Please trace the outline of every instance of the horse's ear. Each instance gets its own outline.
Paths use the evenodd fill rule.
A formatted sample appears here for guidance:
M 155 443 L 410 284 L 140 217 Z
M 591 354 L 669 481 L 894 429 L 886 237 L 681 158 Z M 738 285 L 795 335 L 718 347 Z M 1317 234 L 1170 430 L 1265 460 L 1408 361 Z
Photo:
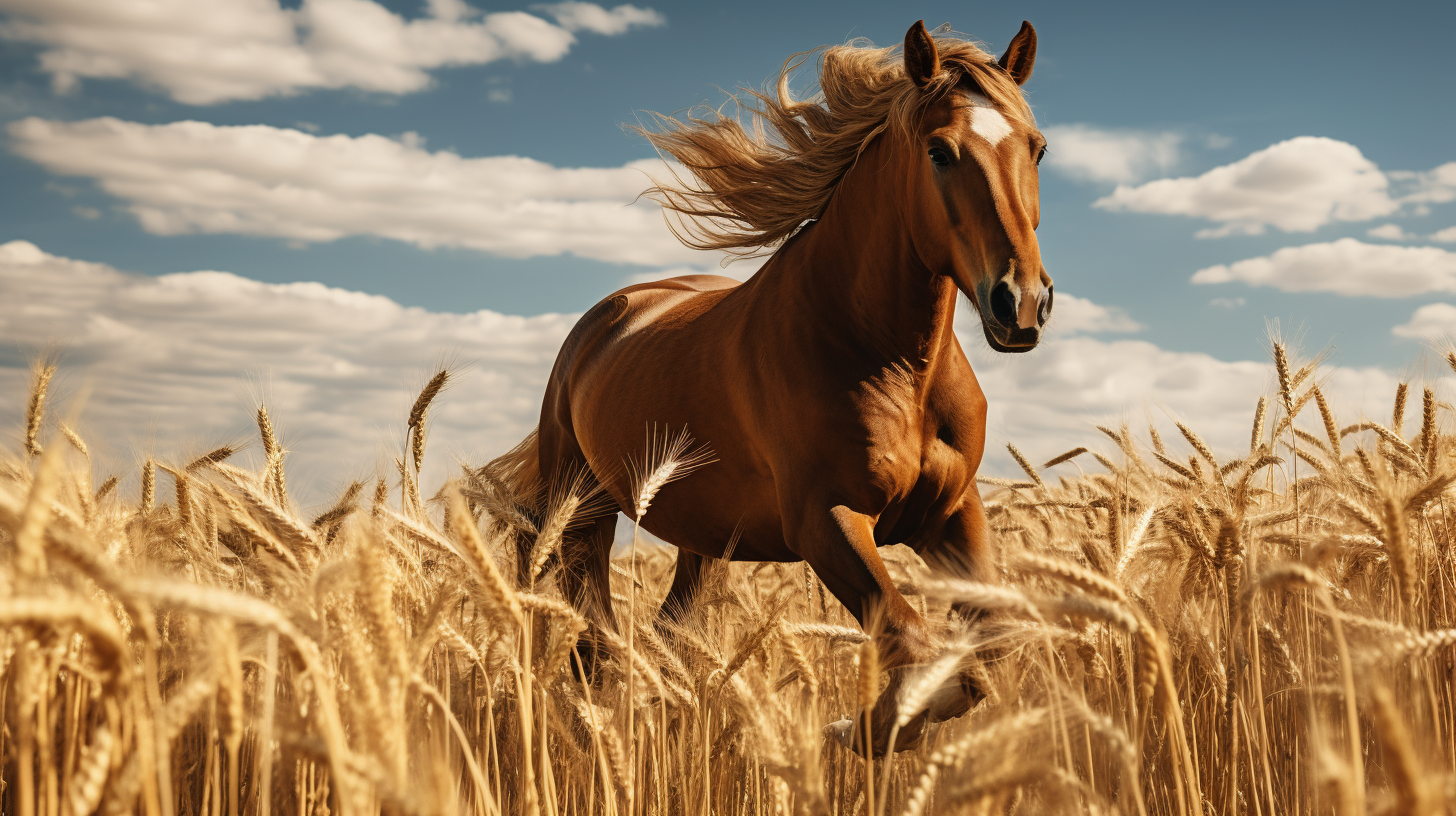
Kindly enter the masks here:
M 935 44 L 922 20 L 914 24 L 907 32 L 904 43 L 904 58 L 906 74 L 921 90 L 925 89 L 940 70 L 940 58 Z
M 1006 70 L 1018 85 L 1024 84 L 1031 76 L 1037 48 L 1037 38 L 1035 30 L 1029 22 L 1023 21 L 1020 29 L 997 63 Z

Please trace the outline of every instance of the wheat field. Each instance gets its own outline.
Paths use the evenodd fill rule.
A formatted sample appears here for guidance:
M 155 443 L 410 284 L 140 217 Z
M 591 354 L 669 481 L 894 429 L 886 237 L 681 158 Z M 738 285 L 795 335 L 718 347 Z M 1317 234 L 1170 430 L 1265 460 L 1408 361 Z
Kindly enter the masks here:
M 21 446 L 0 462 L 0 811 L 18 816 L 141 813 L 151 816 L 313 814 L 920 814 L 943 813 L 1327 814 L 1445 812 L 1456 795 L 1456 710 L 1451 681 L 1456 640 L 1456 539 L 1451 530 L 1456 440 L 1439 432 L 1449 408 L 1417 382 L 1371 413 L 1392 419 L 1341 424 L 1318 387 L 1319 370 L 1274 345 L 1277 392 L 1253 405 L 1250 449 L 1215 452 L 1187 427 L 1176 441 L 1104 427 L 1105 436 L 1036 468 L 1012 448 L 1026 478 L 985 481 L 1001 582 L 980 585 L 933 574 L 904 546 L 881 551 L 909 599 L 941 627 L 942 657 L 914 670 L 899 700 L 902 719 L 917 714 L 935 688 L 962 669 L 976 671 L 989 696 L 967 715 L 933 728 L 921 747 L 885 759 L 863 757 L 826 734 L 825 727 L 857 712 L 883 685 L 874 644 L 802 564 L 712 564 L 696 606 L 678 627 L 654 623 L 674 567 L 670 549 L 636 546 L 613 564 L 619 631 L 602 633 L 596 682 L 583 682 L 574 646 L 588 627 L 554 585 L 561 543 L 596 499 L 560 496 L 542 519 L 527 515 L 498 473 L 471 463 L 446 485 L 419 485 L 430 405 L 450 375 L 442 371 L 415 403 L 397 467 L 374 483 L 352 483 L 325 513 L 305 517 L 288 494 L 286 458 L 266 408 L 257 412 L 261 443 L 242 455 L 227 446 L 185 462 L 146 461 L 124 481 L 93 472 L 85 438 L 45 409 L 52 366 L 36 367 Z M 951 602 L 970 601 L 995 613 L 968 627 L 947 613 Z M 509 543 L 519 534 L 534 542 L 521 575 Z

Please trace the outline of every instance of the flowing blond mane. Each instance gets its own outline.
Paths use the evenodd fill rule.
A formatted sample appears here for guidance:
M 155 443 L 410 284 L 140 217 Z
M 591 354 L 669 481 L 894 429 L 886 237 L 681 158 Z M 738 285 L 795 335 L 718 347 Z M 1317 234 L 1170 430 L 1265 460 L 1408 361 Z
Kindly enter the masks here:
M 671 183 L 658 182 L 643 194 L 663 205 L 671 230 L 684 245 L 697 249 L 722 250 L 741 256 L 768 254 L 808 220 L 819 217 L 840 180 L 872 139 L 887 131 L 910 135 L 923 109 L 966 78 L 1009 116 L 1030 122 L 1032 114 L 1017 85 L 990 54 L 971 41 L 944 35 L 935 38 L 942 70 L 922 93 L 906 75 L 901 47 L 877 48 L 864 39 L 791 56 L 778 74 L 774 92 L 745 90 L 747 100 L 735 99 L 738 116 L 724 116 L 721 109 L 680 119 L 652 113 L 654 129 L 639 129 L 662 154 L 680 164 L 692 178 L 675 174 Z M 789 93 L 790 75 L 817 55 L 819 91 L 807 100 L 795 101 Z M 741 123 L 747 113 L 748 129 Z

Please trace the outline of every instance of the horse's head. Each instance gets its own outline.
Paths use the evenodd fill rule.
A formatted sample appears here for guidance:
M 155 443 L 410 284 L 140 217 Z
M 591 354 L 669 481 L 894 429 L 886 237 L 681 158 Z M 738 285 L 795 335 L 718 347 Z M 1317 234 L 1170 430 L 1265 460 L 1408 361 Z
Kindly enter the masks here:
M 1036 31 L 1026 22 L 997 63 L 965 58 L 957 52 L 942 55 L 921 21 L 907 32 L 904 47 L 905 72 L 921 93 L 921 113 L 906 133 L 909 184 L 906 211 L 916 251 L 932 271 L 949 275 L 978 309 L 987 342 L 998 352 L 1025 352 L 1035 347 L 1052 309 L 1052 283 L 1043 266 L 1035 230 L 1039 223 L 1038 164 L 1046 145 L 1017 87 L 1030 78 L 1036 51 Z

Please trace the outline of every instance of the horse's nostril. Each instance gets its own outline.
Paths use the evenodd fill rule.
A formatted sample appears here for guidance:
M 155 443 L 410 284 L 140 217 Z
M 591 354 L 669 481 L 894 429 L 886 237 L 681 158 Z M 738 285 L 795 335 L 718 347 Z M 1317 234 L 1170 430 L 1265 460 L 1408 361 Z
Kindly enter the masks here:
M 992 315 L 997 322 L 1008 327 L 1015 327 L 1017 320 L 1016 300 L 1009 285 L 1003 281 L 996 284 L 991 293 L 990 302 Z
M 1038 321 L 1039 325 L 1045 325 L 1051 314 L 1053 302 L 1053 293 L 1052 288 L 1048 287 L 1039 306 L 1038 313 Z

